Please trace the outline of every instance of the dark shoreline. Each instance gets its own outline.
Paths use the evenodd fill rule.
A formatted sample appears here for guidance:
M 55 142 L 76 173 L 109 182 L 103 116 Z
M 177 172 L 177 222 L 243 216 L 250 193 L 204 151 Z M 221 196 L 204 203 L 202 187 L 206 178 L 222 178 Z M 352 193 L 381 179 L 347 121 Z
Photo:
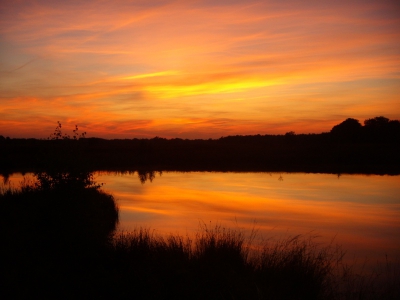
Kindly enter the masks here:
M 400 139 L 389 139 L 378 141 L 372 139 L 358 140 L 351 140 L 340 138 L 329 133 L 318 134 L 284 136 L 259 135 L 253 136 L 235 136 L 222 138 L 215 140 L 189 140 L 156 138 L 150 139 L 108 140 L 96 138 L 88 138 L 76 140 L 5 139 L 0 141 L 0 174 L 10 174 L 16 172 L 32 172 L 57 168 L 61 169 L 73 166 L 92 171 L 102 170 L 185 171 L 281 172 L 304 172 L 308 173 L 357 174 L 400 175 Z

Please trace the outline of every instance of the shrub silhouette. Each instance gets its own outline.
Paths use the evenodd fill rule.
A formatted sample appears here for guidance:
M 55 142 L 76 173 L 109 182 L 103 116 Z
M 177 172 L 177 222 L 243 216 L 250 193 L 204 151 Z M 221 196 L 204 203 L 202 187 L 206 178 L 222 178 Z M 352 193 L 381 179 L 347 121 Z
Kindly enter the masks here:
M 99 188 L 101 185 L 95 183 L 93 175 L 87 167 L 85 163 L 85 158 L 83 154 L 82 143 L 79 143 L 79 139 L 85 138 L 86 132 L 79 134 L 77 124 L 73 133 L 73 138 L 66 134 L 63 134 L 61 130 L 62 126 L 60 122 L 57 122 L 58 124 L 54 131 L 47 140 L 51 143 L 47 149 L 47 152 L 42 161 L 41 166 L 34 174 L 37 178 L 36 187 L 41 190 L 52 189 L 56 188 L 61 190 L 64 186 L 67 189 L 94 188 Z
M 33 183 L 17 191 L 9 189 L 0 194 L 0 235 L 2 239 L 2 253 L 0 263 L 4 276 L 3 286 L 17 298 L 23 298 L 27 296 L 34 298 L 50 298 L 52 292 L 65 290 L 67 296 L 70 290 L 78 291 L 80 285 L 87 281 L 94 283 L 90 276 L 96 276 L 103 254 L 111 240 L 118 223 L 118 209 L 113 196 L 104 192 L 97 188 L 89 188 L 71 189 L 54 187 L 47 189 L 39 189 Z M 68 295 L 74 298 L 79 295 Z M 21 283 L 25 287 L 20 289 Z
M 80 170 L 75 168 L 75 170 L 69 169 L 60 170 L 44 171 L 35 172 L 34 174 L 38 181 L 35 183 L 35 187 L 40 190 L 53 190 L 55 189 L 60 190 L 64 189 L 69 190 L 78 190 L 82 189 L 91 188 L 98 189 L 102 185 L 95 182 L 93 173 L 89 171 L 84 170 Z

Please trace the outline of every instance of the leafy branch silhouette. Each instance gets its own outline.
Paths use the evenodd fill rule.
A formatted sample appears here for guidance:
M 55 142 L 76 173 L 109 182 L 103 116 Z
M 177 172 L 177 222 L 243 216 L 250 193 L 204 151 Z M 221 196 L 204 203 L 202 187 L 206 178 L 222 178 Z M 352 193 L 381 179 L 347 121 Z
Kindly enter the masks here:
M 57 120 L 57 125 L 53 133 L 49 136 L 48 140 L 65 140 L 67 144 L 58 145 L 54 143 L 53 148 L 48 158 L 51 163 L 43 170 L 35 172 L 37 180 L 35 187 L 41 190 L 64 189 L 81 189 L 90 188 L 99 189 L 102 185 L 95 182 L 93 173 L 85 169 L 83 163 L 80 143 L 75 145 L 68 143 L 70 141 L 82 139 L 86 137 L 86 132 L 80 133 L 77 124 L 74 128 L 72 137 L 69 135 L 62 132 L 62 124 Z
M 54 131 L 49 137 L 48 139 L 51 140 L 62 140 L 60 139 L 67 140 L 71 140 L 69 139 L 78 140 L 86 137 L 86 132 L 79 133 L 79 129 L 77 125 L 75 125 L 75 129 L 73 131 L 72 139 L 68 134 L 62 133 L 62 126 L 60 122 L 58 120 L 57 123 L 58 124 Z

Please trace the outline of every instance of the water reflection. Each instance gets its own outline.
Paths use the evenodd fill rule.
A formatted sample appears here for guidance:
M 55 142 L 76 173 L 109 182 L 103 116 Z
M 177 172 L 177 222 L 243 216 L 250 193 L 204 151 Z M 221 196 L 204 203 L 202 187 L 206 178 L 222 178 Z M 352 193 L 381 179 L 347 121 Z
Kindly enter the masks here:
M 229 227 L 250 230 L 255 226 L 259 229 L 260 236 L 281 238 L 288 235 L 307 234 L 321 235 L 320 242 L 330 242 L 335 236 L 335 241 L 348 250 L 348 257 L 355 255 L 361 258 L 367 257 L 371 260 L 383 259 L 386 253 L 389 257 L 400 257 L 400 176 L 381 176 L 318 174 L 295 173 L 291 174 L 274 173 L 170 172 L 97 172 L 96 181 L 104 183 L 103 189 L 113 194 L 117 200 L 120 208 L 120 230 L 130 230 L 138 226 L 147 226 L 155 229 L 161 233 L 172 233 L 189 234 L 198 230 L 198 222 L 219 222 Z M 9 182 L 18 182 L 17 175 L 9 175 Z
M 252 228 L 255 222 L 262 235 L 279 237 L 289 234 L 306 234 L 311 232 L 321 235 L 321 240 L 329 241 L 335 236 L 337 242 L 343 244 L 346 249 L 362 257 L 398 256 L 400 249 L 400 197 L 399 176 L 332 175 L 328 174 L 230 173 L 215 173 L 197 172 L 185 173 L 169 172 L 147 184 L 140 184 L 134 174 L 120 176 L 99 174 L 102 182 L 106 182 L 105 188 L 114 194 L 119 201 L 121 212 L 121 227 L 127 230 L 138 225 L 150 226 L 164 233 L 176 232 L 183 233 L 197 231 L 198 221 L 209 222 L 219 222 L 231 227 Z

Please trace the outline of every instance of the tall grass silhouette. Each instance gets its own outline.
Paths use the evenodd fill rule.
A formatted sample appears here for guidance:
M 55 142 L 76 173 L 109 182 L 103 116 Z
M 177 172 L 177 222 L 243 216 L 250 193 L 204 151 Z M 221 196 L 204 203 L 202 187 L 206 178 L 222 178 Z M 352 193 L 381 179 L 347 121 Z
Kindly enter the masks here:
M 383 273 L 358 273 L 343 261 L 344 252 L 340 247 L 333 244 L 321 245 L 316 242 L 314 237 L 306 236 L 296 236 L 277 241 L 255 243 L 254 231 L 249 237 L 239 230 L 234 230 L 217 225 L 213 227 L 202 225 L 195 237 L 172 235 L 162 236 L 147 228 L 138 228 L 131 232 L 120 232 L 115 235 L 111 250 L 115 262 L 112 272 L 114 291 L 113 297 L 122 298 L 134 295 L 139 299 L 352 299 L 396 299 L 399 294 L 399 264 L 389 264 Z

